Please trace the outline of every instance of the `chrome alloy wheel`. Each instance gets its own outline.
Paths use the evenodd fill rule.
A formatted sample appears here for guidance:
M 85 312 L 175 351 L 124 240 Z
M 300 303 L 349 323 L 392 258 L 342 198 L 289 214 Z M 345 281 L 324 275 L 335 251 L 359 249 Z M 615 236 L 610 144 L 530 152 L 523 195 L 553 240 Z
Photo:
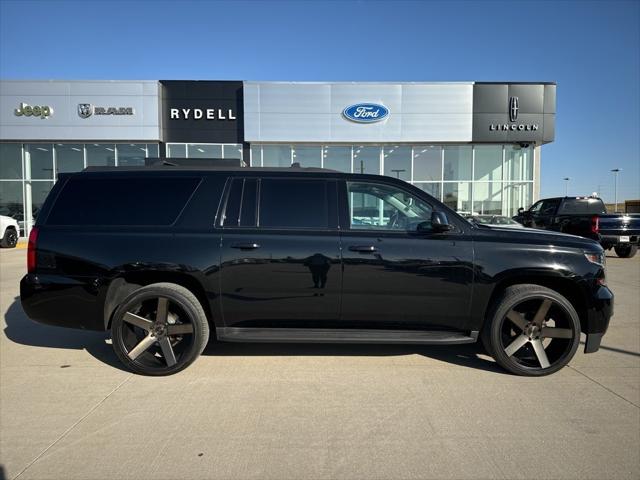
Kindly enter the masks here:
M 550 298 L 529 298 L 515 305 L 507 312 L 502 321 L 500 336 L 503 350 L 506 356 L 523 368 L 535 370 L 547 369 L 562 362 L 566 363 L 567 357 L 573 355 L 573 345 L 577 336 L 581 333 L 575 329 L 571 321 L 569 313 L 564 306 Z
M 182 354 L 188 349 L 193 340 L 194 327 L 183 310 L 167 298 L 163 297 L 145 300 L 134 306 L 125 312 L 122 317 L 120 338 L 127 356 L 132 361 L 139 363 L 148 368 L 172 367 L 178 363 Z

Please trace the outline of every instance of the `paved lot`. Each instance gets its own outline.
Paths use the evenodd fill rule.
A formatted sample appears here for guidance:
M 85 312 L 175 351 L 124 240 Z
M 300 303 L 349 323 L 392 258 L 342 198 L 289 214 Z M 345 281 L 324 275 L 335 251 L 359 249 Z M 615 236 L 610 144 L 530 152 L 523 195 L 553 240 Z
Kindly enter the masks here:
M 631 260 L 609 257 L 609 282 L 616 295 L 616 313 L 600 353 L 589 355 L 579 353 L 569 367 L 550 377 L 534 380 L 505 374 L 473 346 L 435 347 L 211 344 L 198 362 L 182 373 L 168 378 L 144 378 L 121 370 L 104 334 L 61 329 L 34 324 L 25 317 L 18 300 L 18 282 L 25 266 L 25 250 L 0 251 L 2 334 L 0 338 L 0 463 L 7 478 L 44 479 L 308 478 L 313 479 L 374 478 L 640 478 L 640 255 Z

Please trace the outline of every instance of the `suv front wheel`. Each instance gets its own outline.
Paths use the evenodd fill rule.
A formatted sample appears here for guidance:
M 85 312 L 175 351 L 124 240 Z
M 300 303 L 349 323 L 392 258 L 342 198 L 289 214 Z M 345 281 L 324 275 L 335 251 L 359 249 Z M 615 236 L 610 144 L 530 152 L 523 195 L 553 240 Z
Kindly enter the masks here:
M 172 374 L 182 370 L 195 361 L 205 348 L 209 337 L 209 328 L 207 318 L 202 306 L 193 293 L 184 287 L 170 283 L 156 283 L 141 288 L 132 293 L 116 310 L 112 324 L 112 337 L 113 347 L 117 356 L 132 371 L 145 375 L 159 376 Z
M 578 315 L 571 303 L 556 291 L 537 285 L 524 284 L 508 287 L 497 300 L 487 318 L 487 323 L 482 332 L 481 339 L 485 347 L 500 366 L 513 373 L 525 376 L 542 376 L 556 372 L 566 365 L 573 357 L 578 347 L 580 336 L 580 324 Z

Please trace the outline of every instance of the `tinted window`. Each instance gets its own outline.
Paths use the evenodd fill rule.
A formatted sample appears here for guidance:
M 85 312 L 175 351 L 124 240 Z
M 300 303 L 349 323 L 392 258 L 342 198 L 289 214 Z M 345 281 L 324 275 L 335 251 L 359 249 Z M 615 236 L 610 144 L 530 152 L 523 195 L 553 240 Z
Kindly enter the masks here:
M 256 194 L 257 183 L 257 179 L 245 179 L 243 191 L 240 218 L 240 226 L 246 227 L 256 226 L 257 192 Z
M 327 183 L 319 180 L 277 179 L 262 179 L 260 187 L 260 206 L 259 225 L 263 227 L 284 228 L 328 228 Z
M 47 222 L 51 225 L 169 225 L 174 222 L 193 192 L 200 180 L 196 178 L 124 178 L 119 176 L 110 178 L 73 178 L 66 184 L 55 203 Z
M 590 198 L 588 199 L 565 199 L 557 214 L 606 214 L 606 210 L 602 200 Z
M 553 215 L 560 201 L 559 199 L 552 199 L 548 200 L 544 200 L 542 203 L 539 214 L 542 215 Z
M 239 216 L 242 196 L 243 184 L 243 179 L 234 179 L 232 182 L 225 210 L 223 225 L 227 227 L 238 226 L 239 222 Z

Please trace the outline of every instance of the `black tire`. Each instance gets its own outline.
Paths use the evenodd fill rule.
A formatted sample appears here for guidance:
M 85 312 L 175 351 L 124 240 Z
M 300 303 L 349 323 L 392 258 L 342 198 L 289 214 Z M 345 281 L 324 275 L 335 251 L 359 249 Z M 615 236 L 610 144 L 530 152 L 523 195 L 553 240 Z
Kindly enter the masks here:
M 481 334 L 481 340 L 486 350 L 500 366 L 512 373 L 524 376 L 543 376 L 556 372 L 568 364 L 577 350 L 580 338 L 580 322 L 577 313 L 572 305 L 566 298 L 555 291 L 542 286 L 530 284 L 510 286 L 498 297 L 490 310 Z
M 153 376 L 158 376 L 174 374 L 184 369 L 196 360 L 206 346 L 209 338 L 209 327 L 207 317 L 201 304 L 192 292 L 181 286 L 170 283 L 155 283 L 136 290 L 119 305 L 114 314 L 111 328 L 113 347 L 117 356 L 127 368 L 136 373 Z
M 625 245 L 615 245 L 614 249 L 617 255 L 622 258 L 632 258 L 636 253 L 639 245 L 631 244 Z
M 18 240 L 18 235 L 17 231 L 13 228 L 7 228 L 3 237 L 0 241 L 0 247 L 5 248 L 13 248 L 17 246 Z

